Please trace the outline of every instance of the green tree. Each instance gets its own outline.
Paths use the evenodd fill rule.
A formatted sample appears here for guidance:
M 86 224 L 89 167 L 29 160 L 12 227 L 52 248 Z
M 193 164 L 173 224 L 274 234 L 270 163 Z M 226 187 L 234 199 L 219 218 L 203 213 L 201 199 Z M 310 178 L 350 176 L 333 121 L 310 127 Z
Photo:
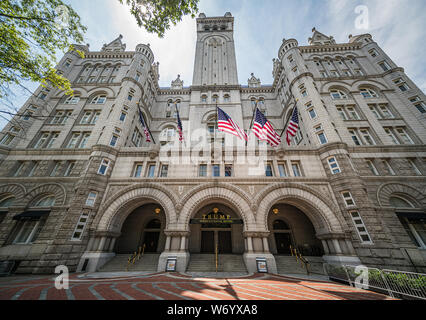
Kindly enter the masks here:
M 75 50 L 71 44 L 83 42 L 83 34 L 87 29 L 80 23 L 80 18 L 72 8 L 59 0 L 1 0 L 0 5 L 0 99 L 6 98 L 11 94 L 10 85 L 22 85 L 26 81 L 40 82 L 44 86 L 51 86 L 64 91 L 68 94 L 72 94 L 71 86 L 69 80 L 58 74 L 55 68 L 56 63 L 55 54 L 59 51 Z
M 163 37 L 166 31 L 170 28 L 171 24 L 175 25 L 182 20 L 182 16 L 190 14 L 193 19 L 198 11 L 198 6 L 199 0 L 118 0 L 122 3 L 125 3 L 131 7 L 131 14 L 135 17 L 139 27 L 144 27 L 149 33 L 156 33 L 159 37 Z

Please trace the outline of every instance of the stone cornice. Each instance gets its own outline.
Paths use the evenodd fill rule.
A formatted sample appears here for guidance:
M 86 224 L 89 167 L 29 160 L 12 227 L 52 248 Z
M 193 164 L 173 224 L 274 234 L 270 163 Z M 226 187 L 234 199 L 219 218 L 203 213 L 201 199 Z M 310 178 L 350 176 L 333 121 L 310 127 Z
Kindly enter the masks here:
M 109 58 L 107 59 L 114 58 L 133 58 L 135 52 L 131 51 L 133 52 L 90 52 L 85 55 L 85 59 L 96 58 L 96 59 L 100 59 Z
M 343 51 L 352 50 L 356 50 L 360 49 L 361 45 L 361 43 L 357 42 L 353 43 L 342 44 L 328 45 L 321 45 L 303 46 L 299 46 L 299 50 L 303 53 L 325 52 Z

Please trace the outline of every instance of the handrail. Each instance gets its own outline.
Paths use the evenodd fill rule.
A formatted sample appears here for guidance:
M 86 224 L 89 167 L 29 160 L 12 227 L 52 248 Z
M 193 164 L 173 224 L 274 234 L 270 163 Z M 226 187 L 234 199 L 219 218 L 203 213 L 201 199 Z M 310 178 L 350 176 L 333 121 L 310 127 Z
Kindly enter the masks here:
M 135 252 L 128 258 L 127 262 L 126 271 L 129 271 L 129 268 L 131 264 L 135 265 L 136 260 L 138 260 L 138 261 L 143 257 L 146 245 L 144 244 L 142 244 L 144 245 L 139 247 L 137 252 Z
M 216 243 L 215 252 L 215 256 L 216 270 L 216 274 L 218 271 L 218 246 Z
M 297 262 L 299 260 L 300 260 L 301 266 L 305 268 L 308 276 L 310 274 L 309 269 L 308 267 L 309 263 L 303 256 L 300 252 L 298 252 L 296 248 L 293 248 L 290 244 L 290 249 L 291 255 L 295 257 Z

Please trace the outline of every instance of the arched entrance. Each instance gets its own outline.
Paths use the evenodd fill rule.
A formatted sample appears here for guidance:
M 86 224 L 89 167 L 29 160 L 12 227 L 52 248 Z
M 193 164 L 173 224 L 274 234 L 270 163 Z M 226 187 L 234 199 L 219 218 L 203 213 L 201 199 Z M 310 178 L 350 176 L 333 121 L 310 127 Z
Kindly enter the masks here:
M 271 209 L 268 216 L 268 228 L 271 232 L 269 239 L 269 243 L 271 252 L 276 255 L 291 255 L 290 246 L 296 249 L 305 256 L 323 256 L 322 242 L 316 237 L 316 233 L 313 224 L 304 212 L 292 205 L 284 203 L 276 203 Z
M 160 253 L 164 250 L 165 242 L 165 236 L 163 231 L 165 227 L 166 220 L 163 208 L 157 204 L 152 203 L 143 205 L 134 210 L 129 215 L 124 222 L 121 231 L 121 235 L 117 240 L 114 251 L 117 254 L 130 254 L 138 251 L 139 247 L 145 247 L 145 253 Z
M 194 217 L 190 221 L 190 228 L 189 251 L 191 253 L 211 254 L 216 252 L 216 247 L 219 254 L 242 254 L 244 251 L 243 226 L 243 221 L 232 209 L 225 205 L 217 203 L 205 206 L 196 213 Z

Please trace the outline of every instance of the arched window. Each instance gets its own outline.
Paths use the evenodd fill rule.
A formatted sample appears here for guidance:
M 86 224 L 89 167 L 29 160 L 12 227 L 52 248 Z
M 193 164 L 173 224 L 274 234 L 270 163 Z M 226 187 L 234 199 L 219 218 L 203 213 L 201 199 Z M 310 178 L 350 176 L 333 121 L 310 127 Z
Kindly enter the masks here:
M 12 206 L 13 202 L 14 204 L 15 198 L 13 196 L 10 196 L 6 197 L 0 200 L 0 208 L 6 208 Z
M 96 96 L 91 100 L 90 104 L 103 104 L 105 103 L 107 99 L 105 94 L 101 94 Z
M 273 230 L 290 230 L 290 229 L 286 223 L 284 221 L 280 220 L 275 220 L 273 223 Z
M 164 129 L 163 129 L 160 135 L 160 143 L 163 145 L 174 141 L 176 134 L 176 129 L 173 127 L 168 127 Z
M 230 102 L 230 97 L 227 93 L 225 96 L 224 94 L 224 101 L 225 103 Z
M 213 95 L 212 98 L 212 103 L 218 103 L 218 95 Z
M 391 196 L 389 200 L 391 206 L 397 208 L 414 208 L 415 206 L 407 200 L 397 196 Z
M 146 229 L 161 229 L 161 223 L 159 219 L 155 219 L 151 220 L 146 226 Z
M 46 196 L 37 201 L 35 207 L 50 207 L 55 205 L 55 197 L 50 195 L 51 196 Z
M 330 94 L 333 100 L 347 99 L 348 98 L 346 94 L 346 93 L 342 92 L 344 91 L 338 90 L 332 90 L 331 89 Z
M 206 103 L 207 101 L 207 95 L 202 95 L 201 98 L 201 102 Z
M 360 88 L 360 92 L 363 97 L 366 98 L 377 98 L 378 96 L 378 95 L 374 90 L 367 88 Z
M 76 95 L 73 95 L 69 97 L 64 101 L 64 104 L 73 105 L 77 104 L 80 100 L 80 96 Z

